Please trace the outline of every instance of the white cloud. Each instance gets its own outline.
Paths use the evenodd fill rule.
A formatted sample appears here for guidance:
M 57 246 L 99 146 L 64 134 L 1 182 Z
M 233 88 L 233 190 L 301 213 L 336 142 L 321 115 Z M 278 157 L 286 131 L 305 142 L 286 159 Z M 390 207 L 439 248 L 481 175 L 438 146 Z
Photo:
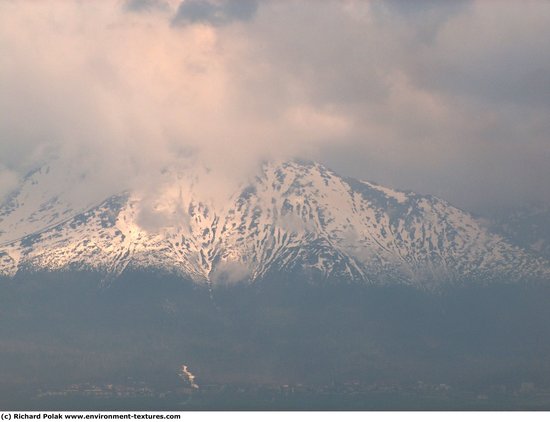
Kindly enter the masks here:
M 215 285 L 223 286 L 236 284 L 250 279 L 250 270 L 243 264 L 238 262 L 228 261 L 221 261 L 215 268 L 211 275 L 211 279 Z
M 16 188 L 19 180 L 17 174 L 11 170 L 7 169 L 0 165 L 0 198 L 1 198 L 8 194 Z

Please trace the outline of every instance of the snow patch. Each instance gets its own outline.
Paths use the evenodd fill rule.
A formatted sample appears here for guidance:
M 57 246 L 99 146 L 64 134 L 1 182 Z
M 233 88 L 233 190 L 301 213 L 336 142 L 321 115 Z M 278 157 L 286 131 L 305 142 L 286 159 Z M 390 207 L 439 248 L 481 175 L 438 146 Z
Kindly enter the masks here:
M 403 203 L 407 201 L 408 197 L 406 193 L 399 191 L 398 191 L 385 187 L 369 182 L 362 182 L 377 190 L 383 193 L 388 197 L 395 199 L 399 203 Z

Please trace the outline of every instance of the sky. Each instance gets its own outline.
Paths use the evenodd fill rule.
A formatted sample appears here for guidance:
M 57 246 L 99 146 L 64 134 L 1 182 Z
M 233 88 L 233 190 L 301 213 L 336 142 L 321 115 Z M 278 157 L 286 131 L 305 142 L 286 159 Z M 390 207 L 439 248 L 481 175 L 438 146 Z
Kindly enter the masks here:
M 324 0 L 105 0 L 94 2 L 80 0 L 0 1 L 0 198 L 10 192 L 28 170 L 53 157 L 61 157 L 64 163 L 94 175 L 83 189 L 105 191 L 148 185 L 153 190 L 162 169 L 199 163 L 209 170 L 208 188 L 217 196 L 254 174 L 262 161 L 299 158 L 319 161 L 337 172 L 397 188 L 437 195 L 460 207 L 480 214 L 533 201 L 550 201 L 550 1 L 546 1 Z

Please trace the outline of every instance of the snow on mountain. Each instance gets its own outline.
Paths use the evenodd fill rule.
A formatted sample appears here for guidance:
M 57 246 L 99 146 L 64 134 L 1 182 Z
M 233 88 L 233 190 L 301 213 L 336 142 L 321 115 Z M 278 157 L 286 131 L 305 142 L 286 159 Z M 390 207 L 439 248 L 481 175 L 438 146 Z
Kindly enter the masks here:
M 367 182 L 341 177 L 319 164 L 293 161 L 266 164 L 251 182 L 226 199 L 214 201 L 201 199 L 194 182 L 200 173 L 166 171 L 155 193 L 126 192 L 110 196 L 102 201 L 89 200 L 84 207 L 78 207 L 73 197 L 75 183 L 57 183 L 57 189 L 46 188 L 50 171 L 48 165 L 28 176 L 21 185 L 0 207 L 0 273 L 9 277 L 20 271 L 94 270 L 113 278 L 127 269 L 154 269 L 178 274 L 199 283 L 231 283 L 242 280 L 256 280 L 275 274 L 294 272 L 318 279 L 327 278 L 349 282 L 383 283 L 394 282 L 423 285 L 462 280 L 489 282 L 493 280 L 550 279 L 550 264 L 542 257 L 536 257 L 487 230 L 471 215 L 438 198 L 398 191 Z

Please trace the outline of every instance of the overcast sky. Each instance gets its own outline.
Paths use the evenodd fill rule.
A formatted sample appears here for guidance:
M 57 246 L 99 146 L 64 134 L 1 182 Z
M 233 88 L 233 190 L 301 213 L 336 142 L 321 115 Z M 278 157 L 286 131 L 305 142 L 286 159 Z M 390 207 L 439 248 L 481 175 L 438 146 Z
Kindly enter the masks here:
M 480 1 L 228 0 L 32 1 L 0 0 L 0 196 L 11 190 L 26 170 L 54 154 L 99 175 L 96 183 L 132 186 L 145 176 L 152 182 L 159 169 L 193 159 L 213 169 L 219 180 L 241 180 L 254 172 L 260 160 L 298 157 L 320 161 L 342 174 L 367 179 L 394 187 L 438 195 L 463 208 L 476 212 L 550 198 L 550 1 Z

